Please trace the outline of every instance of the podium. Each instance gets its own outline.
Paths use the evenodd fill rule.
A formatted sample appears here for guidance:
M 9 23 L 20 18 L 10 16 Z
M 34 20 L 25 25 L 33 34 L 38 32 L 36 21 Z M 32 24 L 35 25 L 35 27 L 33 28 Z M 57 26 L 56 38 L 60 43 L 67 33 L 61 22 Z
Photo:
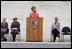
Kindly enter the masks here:
M 29 42 L 42 42 L 43 40 L 43 18 L 31 18 L 27 17 L 26 22 L 27 20 L 26 25 L 26 41 Z

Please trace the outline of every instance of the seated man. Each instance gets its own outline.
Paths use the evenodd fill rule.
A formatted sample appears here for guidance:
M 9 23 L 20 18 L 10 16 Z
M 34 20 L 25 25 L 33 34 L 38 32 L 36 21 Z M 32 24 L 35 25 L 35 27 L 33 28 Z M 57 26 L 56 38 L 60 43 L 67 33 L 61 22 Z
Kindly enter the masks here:
M 8 27 L 8 23 L 6 22 L 6 18 L 3 18 L 2 22 L 3 21 L 1 24 L 1 41 L 7 41 L 7 40 L 4 36 L 6 33 L 7 35 L 9 31 Z
M 59 18 L 55 17 L 55 21 L 52 25 L 51 30 L 52 28 L 52 32 L 54 39 L 53 41 L 55 42 L 57 36 L 58 37 L 60 38 L 59 33 L 60 35 L 60 22 L 59 24 L 58 19 Z

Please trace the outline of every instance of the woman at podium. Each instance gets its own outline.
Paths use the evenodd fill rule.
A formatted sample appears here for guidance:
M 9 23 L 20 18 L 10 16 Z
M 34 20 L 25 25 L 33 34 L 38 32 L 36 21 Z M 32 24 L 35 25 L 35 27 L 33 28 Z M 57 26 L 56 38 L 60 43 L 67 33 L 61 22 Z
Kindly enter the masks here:
M 31 9 L 32 11 L 29 16 L 29 17 L 34 18 L 38 18 L 39 16 L 39 15 L 36 10 L 36 7 L 34 6 L 33 5 Z

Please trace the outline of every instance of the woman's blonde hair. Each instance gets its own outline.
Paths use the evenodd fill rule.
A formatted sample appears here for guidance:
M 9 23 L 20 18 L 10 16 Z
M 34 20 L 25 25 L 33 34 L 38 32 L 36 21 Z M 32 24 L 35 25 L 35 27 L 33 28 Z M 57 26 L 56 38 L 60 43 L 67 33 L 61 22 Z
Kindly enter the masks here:
M 55 18 L 58 22 L 58 17 L 56 17 Z

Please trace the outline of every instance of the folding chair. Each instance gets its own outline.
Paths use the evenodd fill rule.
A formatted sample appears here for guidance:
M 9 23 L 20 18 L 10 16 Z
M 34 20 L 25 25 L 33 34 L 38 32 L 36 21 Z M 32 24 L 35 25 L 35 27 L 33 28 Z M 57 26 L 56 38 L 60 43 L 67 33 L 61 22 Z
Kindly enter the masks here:
M 64 27 L 62 30 L 62 37 L 64 42 L 64 35 L 70 35 L 70 39 L 71 37 L 71 31 L 69 27 Z

